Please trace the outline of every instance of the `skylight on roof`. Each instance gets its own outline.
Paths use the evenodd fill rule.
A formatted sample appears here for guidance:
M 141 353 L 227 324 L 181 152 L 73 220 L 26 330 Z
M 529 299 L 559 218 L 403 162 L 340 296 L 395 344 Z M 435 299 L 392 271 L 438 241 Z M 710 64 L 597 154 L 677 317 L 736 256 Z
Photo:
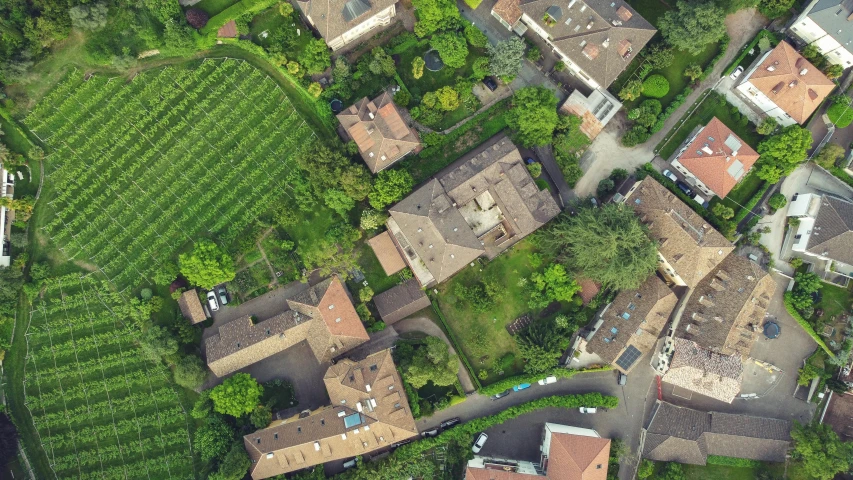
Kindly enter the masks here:
M 354 413 L 345 417 L 344 418 L 345 428 L 350 428 L 361 424 L 362 422 L 361 415 L 358 413 Z

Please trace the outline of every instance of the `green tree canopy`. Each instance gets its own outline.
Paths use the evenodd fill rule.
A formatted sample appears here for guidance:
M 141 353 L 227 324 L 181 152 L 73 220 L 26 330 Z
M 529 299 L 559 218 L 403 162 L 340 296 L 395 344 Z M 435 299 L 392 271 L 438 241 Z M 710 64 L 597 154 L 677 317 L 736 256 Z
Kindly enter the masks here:
M 430 41 L 430 46 L 435 49 L 446 66 L 456 69 L 465 65 L 468 52 L 467 42 L 461 34 L 456 32 L 443 32 L 433 36 Z
M 355 207 L 355 201 L 340 190 L 334 189 L 327 189 L 323 198 L 326 205 L 344 218 L 347 219 L 347 213 Z
M 400 200 L 411 191 L 414 185 L 414 180 L 410 173 L 406 170 L 400 169 L 387 169 L 379 172 L 369 196 L 369 202 L 371 206 L 378 210 L 383 210 L 387 206 Z
M 472 23 L 468 23 L 465 25 L 464 32 L 465 36 L 471 46 L 481 48 L 485 47 L 489 43 L 488 39 L 484 33 L 477 26 Z
M 265 428 L 269 426 L 272 420 L 272 412 L 270 408 L 265 405 L 257 405 L 250 415 L 250 420 L 252 424 L 256 428 L 260 429 Z
M 836 166 L 836 162 L 844 155 L 845 151 L 844 147 L 835 143 L 827 143 L 820 151 L 816 157 L 814 157 L 814 162 L 825 168 L 832 168 Z
M 340 151 L 324 146 L 317 146 L 309 154 L 297 156 L 297 162 L 303 174 L 298 176 L 308 180 L 306 187 L 310 187 L 316 198 L 324 198 L 326 190 L 333 189 L 340 190 L 355 201 L 360 201 L 366 198 L 371 188 L 372 179 L 369 172 L 362 163 L 356 164 L 345 157 Z M 299 182 L 299 177 L 293 179 Z M 306 200 L 300 199 L 301 203 Z
M 202 240 L 196 243 L 192 251 L 179 256 L 180 271 L 190 283 L 206 289 L 210 289 L 221 283 L 233 280 L 236 274 L 233 259 L 213 242 L 209 240 Z
M 507 125 L 513 130 L 516 142 L 525 147 L 540 146 L 552 143 L 552 137 L 558 122 L 558 115 L 556 111 L 557 99 L 552 91 L 544 87 L 525 87 L 515 92 L 512 98 L 512 106 L 507 114 Z
M 395 65 L 394 61 L 385 51 L 382 47 L 374 47 L 371 52 L 372 58 L 368 65 L 369 70 L 376 75 L 382 75 L 390 77 L 394 75 L 395 71 Z
M 620 99 L 628 101 L 632 101 L 638 99 L 642 94 L 643 88 L 643 84 L 639 79 L 635 79 L 627 82 L 619 92 L 618 95 Z
M 199 388 L 208 377 L 208 372 L 206 367 L 203 363 L 200 358 L 194 355 L 185 355 L 175 365 L 173 374 L 175 382 L 179 385 L 192 390 Z
M 584 275 L 613 290 L 635 289 L 656 270 L 658 261 L 655 245 L 648 236 L 646 227 L 641 224 L 631 208 L 618 204 L 608 203 L 598 209 L 585 207 L 578 210 L 576 215 L 564 214 L 539 236 L 540 245 L 571 271 Z
M 853 465 L 853 443 L 843 442 L 828 424 L 820 424 L 814 423 L 804 426 L 796 422 L 790 436 L 794 441 L 793 457 L 802 461 L 803 468 L 808 477 L 819 480 L 832 480 L 838 473 L 848 471 Z
M 444 386 L 451 385 L 456 382 L 459 364 L 457 354 L 450 355 L 448 345 L 439 338 L 430 336 L 425 339 L 424 344 L 416 350 L 410 364 L 406 368 L 405 380 L 413 387 L 417 389 L 423 387 L 429 381 L 438 386 Z
M 219 413 L 230 415 L 235 417 L 239 417 L 252 412 L 259 403 L 259 400 L 263 392 L 263 387 L 258 384 L 256 380 L 246 373 L 238 373 L 228 378 L 223 383 L 210 390 L 210 398 L 213 402 L 214 410 Z
M 517 37 L 513 36 L 507 40 L 499 42 L 497 45 L 487 45 L 487 49 L 491 74 L 497 76 L 505 78 L 512 78 L 519 74 L 525 52 L 525 43 Z
M 807 159 L 807 150 L 811 147 L 812 141 L 811 132 L 797 125 L 792 125 L 783 129 L 778 133 L 767 138 L 758 145 L 757 151 L 761 156 L 758 163 L 759 167 L 757 174 L 760 178 L 770 183 L 777 183 L 782 176 L 787 176 L 801 163 Z
M 529 304 L 532 308 L 543 308 L 554 301 L 570 301 L 573 297 L 581 288 L 575 280 L 570 278 L 565 268 L 562 264 L 551 264 L 542 272 L 534 272 L 531 276 L 530 282 L 531 288 Z
M 787 204 L 787 200 L 784 194 L 778 193 L 774 193 L 768 200 L 768 205 L 775 210 L 781 209 Z
M 177 340 L 172 336 L 168 330 L 162 327 L 154 325 L 149 327 L 142 335 L 140 339 L 140 345 L 143 355 L 151 361 L 160 361 L 164 356 L 171 355 L 177 352 L 179 346 Z
M 457 27 L 461 21 L 461 17 L 455 2 L 451 0 L 414 0 L 412 2 L 418 13 L 418 18 L 414 29 L 416 34 L 420 37 L 424 37 L 432 34 L 438 31 L 452 29 Z
M 225 457 L 220 463 L 218 470 L 208 476 L 208 480 L 241 480 L 246 474 L 251 464 L 251 462 L 241 441 L 234 444 Z
M 195 433 L 193 439 L 193 445 L 200 455 L 201 459 L 205 462 L 218 458 L 226 454 L 234 439 L 234 431 L 220 416 L 216 415 L 206 419 L 205 424 L 200 427 Z
M 107 22 L 108 6 L 104 3 L 93 3 L 89 4 L 76 5 L 68 10 L 72 25 L 76 28 L 84 30 L 96 30 L 105 26 Z
M 331 66 L 331 59 L 329 50 L 324 40 L 320 39 L 312 39 L 307 45 L 298 59 L 299 63 L 304 67 L 307 73 L 312 74 L 321 73 Z
M 693 55 L 701 54 L 707 44 L 717 42 L 726 35 L 725 12 L 712 1 L 702 2 L 690 2 L 679 0 L 675 9 L 667 11 L 659 20 L 659 27 L 664 38 L 674 47 L 688 52 Z
M 762 14 L 770 19 L 774 19 L 780 17 L 791 10 L 796 0 L 761 0 L 758 5 L 758 9 Z

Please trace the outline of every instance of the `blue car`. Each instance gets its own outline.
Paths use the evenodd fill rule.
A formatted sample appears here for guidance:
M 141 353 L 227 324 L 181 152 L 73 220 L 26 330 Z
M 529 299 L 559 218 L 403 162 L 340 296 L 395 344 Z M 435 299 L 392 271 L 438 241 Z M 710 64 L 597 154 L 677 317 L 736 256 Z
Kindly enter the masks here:
M 513 390 L 517 392 L 528 388 L 532 385 L 528 383 L 523 383 L 513 387 Z

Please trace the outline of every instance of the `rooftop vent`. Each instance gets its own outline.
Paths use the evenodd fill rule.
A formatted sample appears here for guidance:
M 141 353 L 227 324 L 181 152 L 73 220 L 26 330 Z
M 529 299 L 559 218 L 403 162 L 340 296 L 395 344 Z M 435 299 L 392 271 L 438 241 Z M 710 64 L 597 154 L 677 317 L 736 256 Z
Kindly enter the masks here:
M 789 88 L 792 88 L 798 85 L 798 80 L 794 79 L 796 80 L 791 81 L 788 85 Z

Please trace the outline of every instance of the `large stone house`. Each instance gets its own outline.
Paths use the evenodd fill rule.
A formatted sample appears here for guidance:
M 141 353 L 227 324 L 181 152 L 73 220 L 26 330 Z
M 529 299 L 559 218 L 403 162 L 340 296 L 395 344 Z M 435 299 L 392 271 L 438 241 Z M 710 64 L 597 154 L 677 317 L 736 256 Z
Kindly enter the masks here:
M 422 286 L 430 286 L 444 281 L 482 255 L 492 259 L 555 217 L 561 211 L 549 190 L 539 188 L 530 175 L 517 148 L 507 137 L 503 135 L 487 142 L 445 169 L 389 209 L 390 217 L 386 224 L 398 250 Z
M 368 335 L 341 280 L 336 275 L 285 300 L 288 310 L 266 320 L 256 321 L 252 316 L 243 316 L 220 326 L 217 333 L 205 339 L 204 344 L 208 366 L 218 377 L 222 377 L 287 349 L 305 340 L 320 363 L 326 362 L 369 340 Z
M 697 131 L 672 158 L 671 163 L 675 169 L 684 175 L 687 182 L 707 196 L 716 196 L 723 198 L 743 179 L 758 159 L 760 155 L 742 140 L 715 116 L 709 123 Z
M 501 24 L 520 35 L 530 29 L 543 39 L 564 62 L 569 72 L 580 79 L 592 89 L 601 88 L 606 89 L 631 62 L 636 55 L 656 33 L 655 28 L 623 0 L 569 0 L 565 3 L 552 0 L 498 0 L 491 13 Z
M 787 216 L 800 219 L 791 249 L 795 252 L 799 252 L 826 261 L 826 270 L 853 279 L 853 203 L 830 195 L 804 194 L 796 194 L 787 209 Z
M 250 472 L 252 479 L 257 480 L 293 472 L 331 461 L 345 459 L 389 449 L 396 443 L 419 436 L 403 385 L 389 350 L 384 350 L 357 361 L 346 359 L 331 366 L 323 378 L 331 403 L 306 415 L 300 414 L 288 419 L 274 422 L 268 427 L 244 436 L 244 445 L 252 461 Z
M 546 423 L 543 430 L 540 459 L 536 462 L 487 457 L 476 455 L 468 462 L 465 474 L 465 480 L 531 480 L 542 479 L 565 480 L 606 480 L 611 444 L 611 440 L 600 436 L 595 430 L 551 423 Z
M 740 391 L 743 377 L 743 363 L 740 355 L 726 355 L 710 351 L 701 347 L 695 342 L 681 338 L 674 338 L 674 351 L 668 370 L 662 378 L 663 382 L 727 403 L 731 403 Z
M 395 6 L 396 0 L 297 0 L 297 4 L 309 22 L 319 33 L 333 51 L 339 49 L 356 41 L 365 36 L 378 27 L 389 25 L 396 14 Z
M 788 32 L 804 44 L 814 45 L 820 53 L 826 57 L 830 63 L 840 65 L 846 69 L 853 65 L 853 0 L 812 0 L 788 29 Z
M 775 48 L 762 56 L 743 76 L 736 89 L 759 114 L 774 118 L 782 126 L 805 123 L 823 101 L 835 88 L 835 84 L 786 42 L 782 40 Z

